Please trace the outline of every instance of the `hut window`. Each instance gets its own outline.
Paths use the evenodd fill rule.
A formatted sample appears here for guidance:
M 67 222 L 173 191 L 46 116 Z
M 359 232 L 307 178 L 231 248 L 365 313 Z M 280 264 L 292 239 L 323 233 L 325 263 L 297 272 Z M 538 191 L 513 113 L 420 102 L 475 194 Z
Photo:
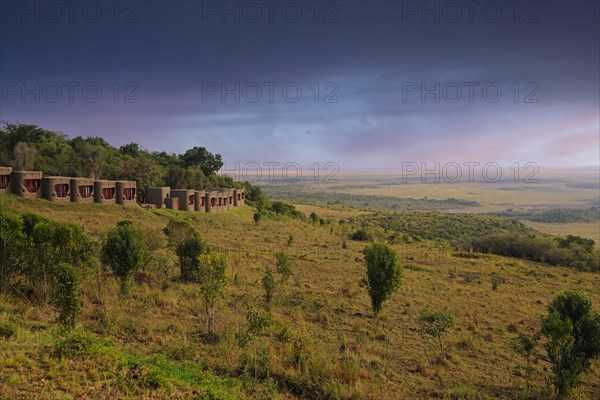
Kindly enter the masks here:
M 93 187 L 91 186 L 79 186 L 78 189 L 79 195 L 83 198 L 90 198 L 92 195 L 93 191 Z
M 130 201 L 135 199 L 135 188 L 127 188 L 123 190 L 123 194 L 126 200 Z
M 203 197 L 201 197 L 200 202 L 201 206 L 205 206 L 205 198 Z
M 210 203 L 211 207 L 214 207 L 215 205 L 215 198 L 210 198 Z
M 37 179 L 25 179 L 23 182 L 23 186 L 25 186 L 26 190 L 31 193 L 35 193 L 39 191 L 41 180 Z
M 5 189 L 9 186 L 10 180 L 10 175 L 1 175 L 0 178 L 0 189 Z
M 103 188 L 102 191 L 102 197 L 106 200 L 111 200 L 114 198 L 115 192 L 115 188 Z
M 188 198 L 188 205 L 194 205 L 194 199 L 195 195 L 189 195 Z
M 58 184 L 54 185 L 54 191 L 56 195 L 56 197 L 63 198 L 68 196 L 69 194 L 69 185 L 67 184 Z

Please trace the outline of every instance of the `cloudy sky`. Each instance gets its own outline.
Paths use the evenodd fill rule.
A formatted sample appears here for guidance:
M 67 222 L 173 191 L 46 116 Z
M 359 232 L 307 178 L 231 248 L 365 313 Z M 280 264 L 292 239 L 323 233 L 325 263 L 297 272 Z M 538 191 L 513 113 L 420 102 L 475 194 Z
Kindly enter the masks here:
M 70 135 L 101 136 L 116 146 L 135 141 L 147 149 L 180 152 L 197 145 L 222 154 L 226 162 L 294 161 L 303 164 L 336 162 L 343 168 L 397 168 L 401 162 L 532 162 L 550 166 L 599 165 L 600 7 L 597 1 L 482 2 L 412 1 L 138 1 L 53 2 L 0 0 L 0 120 L 35 124 Z

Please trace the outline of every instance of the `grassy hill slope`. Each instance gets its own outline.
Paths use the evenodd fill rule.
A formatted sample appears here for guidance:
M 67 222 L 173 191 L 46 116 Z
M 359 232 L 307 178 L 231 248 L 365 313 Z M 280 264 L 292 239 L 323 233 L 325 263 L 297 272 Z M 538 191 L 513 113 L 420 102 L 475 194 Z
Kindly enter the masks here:
M 203 214 L 95 204 L 62 204 L 5 196 L 0 199 L 2 209 L 32 212 L 60 221 L 76 223 L 98 241 L 121 219 L 130 219 L 140 226 L 154 249 L 153 262 L 139 275 L 128 299 L 118 298 L 119 287 L 113 276 L 98 266 L 86 272 L 82 284 L 84 305 L 79 328 L 83 350 L 67 346 L 55 326 L 56 310 L 14 296 L 0 296 L 0 323 L 15 327 L 14 335 L 0 340 L 0 398 L 191 398 L 208 399 L 231 398 L 287 398 L 466 399 L 517 398 L 525 384 L 521 374 L 515 373 L 523 363 L 512 351 L 509 344 L 518 332 L 533 333 L 553 296 L 562 289 L 582 290 L 590 296 L 597 310 L 600 305 L 600 276 L 498 256 L 456 257 L 449 251 L 439 252 L 433 242 L 426 241 L 395 246 L 402 261 L 422 264 L 423 268 L 405 268 L 402 287 L 385 306 L 379 322 L 372 320 L 367 292 L 358 285 L 366 272 L 361 251 L 366 243 L 349 241 L 344 249 L 344 231 L 337 223 L 323 225 L 292 219 L 263 219 L 256 225 L 251 207 L 237 207 L 225 213 Z M 162 229 L 175 216 L 189 220 L 212 249 L 227 254 L 229 282 L 217 311 L 217 344 L 204 339 L 204 309 L 196 285 L 179 282 L 176 256 L 167 248 Z M 294 274 L 284 291 L 277 288 L 267 337 L 261 339 L 272 380 L 258 384 L 239 375 L 241 353 L 234 334 L 246 327 L 246 310 L 249 305 L 265 312 L 261 279 L 266 266 L 275 267 L 275 252 L 284 249 L 290 257 Z M 440 357 L 435 343 L 420 336 L 416 320 L 420 310 L 428 304 L 453 313 L 457 326 L 448 334 L 449 357 Z M 578 392 L 585 399 L 593 399 L 600 390 L 600 366 L 596 363 Z M 536 365 L 536 391 L 543 393 L 542 365 Z M 492 273 L 506 280 L 493 292 L 491 282 Z M 310 212 L 310 205 L 303 205 L 303 212 Z

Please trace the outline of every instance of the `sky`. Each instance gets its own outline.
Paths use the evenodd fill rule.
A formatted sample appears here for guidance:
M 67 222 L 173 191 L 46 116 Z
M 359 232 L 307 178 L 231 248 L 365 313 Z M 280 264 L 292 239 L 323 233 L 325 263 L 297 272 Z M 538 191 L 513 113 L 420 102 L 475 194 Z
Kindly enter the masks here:
M 0 1 L 0 121 L 29 123 L 72 136 L 101 136 L 116 147 L 133 141 L 148 149 L 180 153 L 196 145 L 222 155 L 227 166 L 237 163 L 296 162 L 303 166 L 333 162 L 344 169 L 399 168 L 402 163 L 498 162 L 503 165 L 532 162 L 546 166 L 596 166 L 600 164 L 600 3 L 596 1 L 312 1 L 82 1 Z

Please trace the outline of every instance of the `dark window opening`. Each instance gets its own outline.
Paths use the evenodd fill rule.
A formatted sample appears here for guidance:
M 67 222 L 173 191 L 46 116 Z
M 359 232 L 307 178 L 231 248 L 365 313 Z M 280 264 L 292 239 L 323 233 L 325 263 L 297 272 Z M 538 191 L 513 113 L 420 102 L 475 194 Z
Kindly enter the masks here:
M 135 193 L 136 189 L 134 188 L 128 188 L 123 190 L 123 194 L 126 200 L 130 201 L 135 199 Z
M 195 195 L 192 195 L 188 196 L 188 205 L 194 205 L 194 201 Z
M 115 188 L 103 188 L 102 191 L 102 197 L 106 200 L 111 200 L 114 198 L 115 194 Z
M 93 194 L 93 186 L 79 186 L 78 189 L 79 195 L 83 198 L 90 198 Z
M 54 191 L 56 195 L 56 197 L 63 198 L 68 196 L 69 194 L 69 185 L 67 184 L 58 184 L 54 185 Z
M 37 193 L 39 190 L 41 184 L 41 180 L 37 179 L 26 179 L 23 181 L 23 185 L 29 193 Z
M 10 183 L 10 175 L 1 175 L 0 178 L 0 189 L 7 189 Z

